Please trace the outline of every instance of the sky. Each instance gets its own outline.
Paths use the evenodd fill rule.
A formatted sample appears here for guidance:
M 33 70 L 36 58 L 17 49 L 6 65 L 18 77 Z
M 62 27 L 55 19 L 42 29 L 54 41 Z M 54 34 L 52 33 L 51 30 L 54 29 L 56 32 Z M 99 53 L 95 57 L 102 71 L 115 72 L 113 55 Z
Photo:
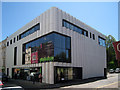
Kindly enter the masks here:
M 105 35 L 112 35 L 117 41 L 118 39 L 118 3 L 116 2 L 2 2 L 2 39 L 3 41 L 6 37 L 11 35 L 26 24 L 41 14 L 47 10 L 51 7 L 57 7 L 62 10 L 77 18 L 78 19 L 83 22 L 100 32 Z

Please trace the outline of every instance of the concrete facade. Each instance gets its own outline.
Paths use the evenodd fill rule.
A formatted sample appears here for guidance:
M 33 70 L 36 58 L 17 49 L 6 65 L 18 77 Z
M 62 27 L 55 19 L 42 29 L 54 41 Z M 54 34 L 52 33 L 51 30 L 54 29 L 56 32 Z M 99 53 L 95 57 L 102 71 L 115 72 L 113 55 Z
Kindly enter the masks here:
M 63 11 L 55 7 L 53 7 L 51 8 L 30 22 L 10 36 L 8 37 L 7 42 L 11 43 L 10 42 L 11 38 L 13 42 L 14 36 L 16 39 L 15 43 L 12 42 L 12 44 L 8 46 L 7 45 L 6 54 L 6 68 L 9 68 L 9 76 L 12 77 L 12 68 L 18 68 L 37 67 L 42 67 L 42 75 L 43 77 L 42 82 L 47 83 L 54 84 L 54 66 L 69 67 L 82 67 L 82 79 L 84 79 L 94 77 L 104 76 L 104 68 L 106 68 L 106 48 L 98 44 L 98 36 L 100 36 L 103 38 L 105 38 L 105 36 L 99 32 L 82 22 L 74 17 Z M 33 40 L 51 32 L 54 32 L 52 31 L 57 32 L 66 35 L 70 37 L 71 37 L 71 63 L 59 62 L 45 62 L 34 64 L 26 65 L 22 65 L 22 46 L 23 44 Z M 72 30 L 62 27 L 62 20 L 64 19 L 88 31 L 88 37 L 87 37 Z M 31 34 L 26 37 L 22 38 L 22 39 L 17 41 L 17 36 L 28 29 L 35 25 L 35 24 L 40 23 L 40 30 L 37 31 L 32 34 Z M 17 47 L 18 52 L 17 53 L 17 65 L 14 66 L 14 47 Z M 90 32 L 94 34 L 95 34 L 95 40 L 91 39 L 89 34 Z

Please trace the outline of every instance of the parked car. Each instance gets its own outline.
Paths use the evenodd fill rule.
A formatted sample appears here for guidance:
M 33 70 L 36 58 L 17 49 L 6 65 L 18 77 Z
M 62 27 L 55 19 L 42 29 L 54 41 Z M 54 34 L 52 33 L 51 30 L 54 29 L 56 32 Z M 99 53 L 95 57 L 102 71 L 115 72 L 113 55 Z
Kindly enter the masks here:
M 120 72 L 120 68 L 116 68 L 115 73 L 119 73 Z
M 0 88 L 0 90 L 25 90 L 20 86 L 16 86 L 12 87 L 8 87 Z
M 8 81 L 8 76 L 4 73 L 2 73 L 2 81 Z
M 114 73 L 114 69 L 110 69 L 109 72 L 110 73 Z

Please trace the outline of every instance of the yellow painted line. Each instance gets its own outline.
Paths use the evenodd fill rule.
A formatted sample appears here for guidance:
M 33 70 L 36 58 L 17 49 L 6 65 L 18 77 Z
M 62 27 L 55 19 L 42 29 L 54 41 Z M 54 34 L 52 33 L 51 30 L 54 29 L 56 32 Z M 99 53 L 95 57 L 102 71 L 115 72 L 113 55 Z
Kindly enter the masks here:
M 119 80 L 118 82 L 116 82 L 109 84 L 98 87 L 96 88 L 102 88 L 108 86 L 113 85 L 120 82 Z

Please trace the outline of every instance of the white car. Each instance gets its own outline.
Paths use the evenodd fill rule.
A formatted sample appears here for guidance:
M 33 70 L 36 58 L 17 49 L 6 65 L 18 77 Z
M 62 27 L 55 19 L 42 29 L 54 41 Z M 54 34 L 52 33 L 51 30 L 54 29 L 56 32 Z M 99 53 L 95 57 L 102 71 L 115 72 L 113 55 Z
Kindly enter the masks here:
M 13 87 L 8 87 L 0 88 L 0 90 L 25 90 L 20 86 L 17 86 Z
M 110 73 L 114 73 L 114 69 L 110 69 L 109 72 Z
M 116 68 L 115 73 L 119 73 L 120 72 L 120 68 Z

